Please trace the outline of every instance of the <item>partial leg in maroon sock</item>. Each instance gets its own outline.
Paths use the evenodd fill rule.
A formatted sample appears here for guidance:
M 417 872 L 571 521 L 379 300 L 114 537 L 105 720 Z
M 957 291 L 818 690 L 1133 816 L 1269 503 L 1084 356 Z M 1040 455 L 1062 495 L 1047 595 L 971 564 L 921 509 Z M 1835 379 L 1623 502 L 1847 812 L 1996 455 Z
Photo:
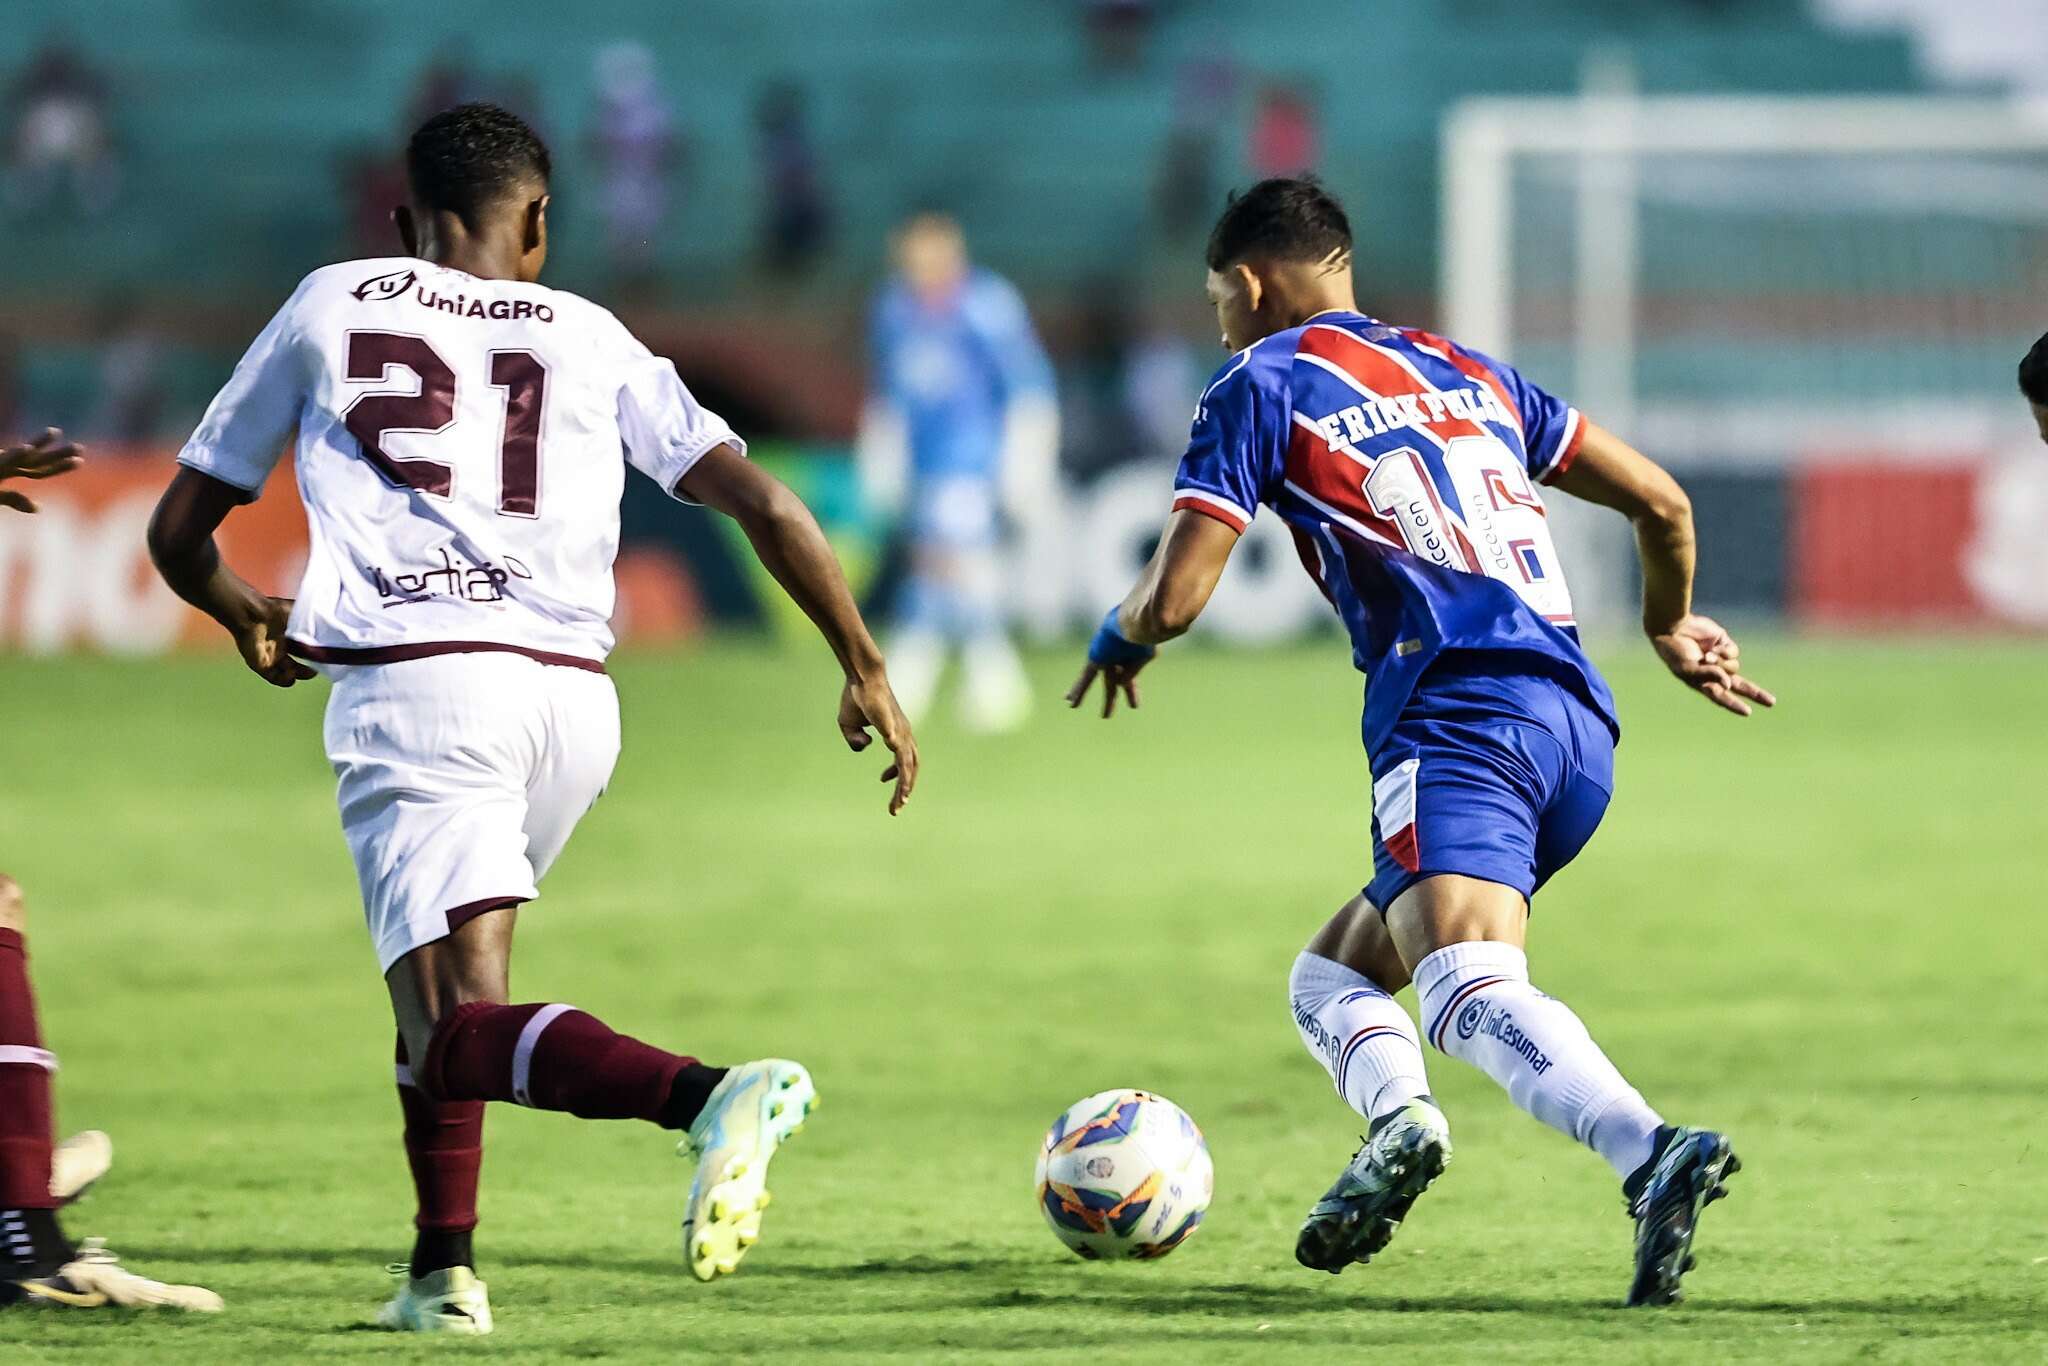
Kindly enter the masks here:
M 0 874 L 0 1260 L 51 1269 L 69 1259 L 71 1248 L 58 1227 L 54 1212 L 60 1201 L 51 1193 L 52 1129 L 51 1077 L 56 1068 L 56 1057 L 43 1047 L 29 975 L 23 928 L 25 917 L 20 890 L 12 879 Z
M 472 1001 L 447 1014 L 436 1028 L 417 1081 L 424 1091 L 449 1100 L 510 1100 L 539 1109 L 562 1111 L 584 1118 L 638 1118 L 672 1129 L 686 1129 L 724 1073 L 689 1056 L 672 1054 L 618 1033 L 583 1011 L 561 1004 L 501 1005 Z
M 482 1101 L 435 1101 L 416 1086 L 402 1036 L 396 1047 L 397 1088 L 404 1119 L 404 1140 L 417 1196 L 416 1239 L 410 1263 L 415 1278 L 453 1266 L 474 1266 L 472 1235 L 475 1228 L 485 1106 Z

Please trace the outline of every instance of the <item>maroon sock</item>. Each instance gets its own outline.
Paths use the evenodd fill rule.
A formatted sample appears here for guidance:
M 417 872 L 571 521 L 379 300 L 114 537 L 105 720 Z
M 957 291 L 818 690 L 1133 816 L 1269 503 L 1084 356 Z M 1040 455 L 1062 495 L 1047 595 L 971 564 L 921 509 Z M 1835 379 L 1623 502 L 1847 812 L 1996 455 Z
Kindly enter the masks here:
M 677 1128 L 670 1098 L 680 1078 L 713 1072 L 691 1057 L 672 1054 L 615 1032 L 591 1015 L 563 1004 L 504 1005 L 475 1002 L 456 1008 L 437 1027 L 418 1079 L 423 1090 L 448 1100 L 510 1100 L 535 1108 L 566 1112 L 584 1118 L 635 1118 Z
M 435 1101 L 415 1085 L 402 1036 L 396 1050 L 398 1093 L 404 1120 L 404 1141 L 417 1195 L 416 1229 L 418 1233 L 412 1260 L 415 1277 L 453 1265 L 474 1265 L 470 1251 L 470 1236 L 477 1223 L 477 1201 L 485 1105 L 480 1101 Z
M 60 1202 L 50 1193 L 53 1140 L 50 1077 L 56 1066 L 55 1057 L 42 1047 L 33 993 L 29 981 L 24 936 L 16 929 L 0 929 L 0 1210 L 51 1210 Z

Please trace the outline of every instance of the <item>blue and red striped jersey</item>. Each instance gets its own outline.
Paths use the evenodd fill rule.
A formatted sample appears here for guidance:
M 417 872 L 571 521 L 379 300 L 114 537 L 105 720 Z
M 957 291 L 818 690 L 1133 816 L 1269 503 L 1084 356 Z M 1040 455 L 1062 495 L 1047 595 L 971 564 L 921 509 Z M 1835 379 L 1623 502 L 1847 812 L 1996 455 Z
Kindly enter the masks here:
M 1175 488 L 1174 507 L 1206 514 L 1243 532 L 1262 503 L 1286 522 L 1303 563 L 1337 611 L 1352 641 L 1355 665 L 1368 676 L 1363 731 L 1368 750 L 1378 749 L 1428 665 L 1446 650 L 1499 652 L 1503 671 L 1536 672 L 1565 682 L 1615 726 L 1612 695 L 1578 642 L 1569 592 L 1536 487 L 1569 466 L 1584 432 L 1581 415 L 1498 361 L 1419 329 L 1391 326 L 1357 313 L 1328 312 L 1241 351 L 1222 368 L 1202 395 Z

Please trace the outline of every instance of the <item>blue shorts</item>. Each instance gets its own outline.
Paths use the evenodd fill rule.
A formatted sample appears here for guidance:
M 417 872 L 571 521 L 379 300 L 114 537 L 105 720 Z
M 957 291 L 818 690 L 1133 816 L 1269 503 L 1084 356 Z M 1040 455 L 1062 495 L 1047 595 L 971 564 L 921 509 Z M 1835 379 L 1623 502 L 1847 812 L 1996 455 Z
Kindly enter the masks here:
M 1478 671 L 1484 660 L 1446 656 L 1425 673 L 1380 752 L 1374 755 L 1373 878 L 1364 895 L 1383 912 L 1415 882 L 1432 875 L 1457 874 L 1514 887 L 1527 899 L 1583 849 L 1604 816 L 1613 786 L 1614 735 L 1600 715 L 1559 682 L 1527 673 L 1493 677 Z

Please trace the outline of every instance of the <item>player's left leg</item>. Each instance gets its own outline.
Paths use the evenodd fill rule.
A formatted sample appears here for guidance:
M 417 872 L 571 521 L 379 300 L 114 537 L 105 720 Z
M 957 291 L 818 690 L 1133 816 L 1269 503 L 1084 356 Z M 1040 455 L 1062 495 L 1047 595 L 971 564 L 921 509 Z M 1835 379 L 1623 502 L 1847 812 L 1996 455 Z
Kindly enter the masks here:
M 1441 1173 L 1451 1154 L 1448 1126 L 1430 1094 L 1419 1039 L 1413 1020 L 1390 994 L 1408 983 L 1408 975 L 1375 907 L 1361 894 L 1339 911 L 1297 959 L 1288 982 L 1295 1021 L 1304 1043 L 1330 1074 L 1340 1095 L 1368 1122 L 1368 1134 L 1337 1179 L 1304 1219 L 1295 1252 L 1302 1265 L 1333 1272 L 1369 1260 L 1385 1247 L 1418 1198 Z
M 477 1195 L 480 1175 L 485 1105 L 480 1101 L 435 1101 L 418 1088 L 402 1035 L 398 1040 L 395 1064 L 396 1084 L 403 1120 L 403 1139 L 416 1192 L 415 1241 L 409 1262 L 410 1278 L 417 1280 L 458 1267 L 474 1269 L 473 1236 L 477 1223 Z

